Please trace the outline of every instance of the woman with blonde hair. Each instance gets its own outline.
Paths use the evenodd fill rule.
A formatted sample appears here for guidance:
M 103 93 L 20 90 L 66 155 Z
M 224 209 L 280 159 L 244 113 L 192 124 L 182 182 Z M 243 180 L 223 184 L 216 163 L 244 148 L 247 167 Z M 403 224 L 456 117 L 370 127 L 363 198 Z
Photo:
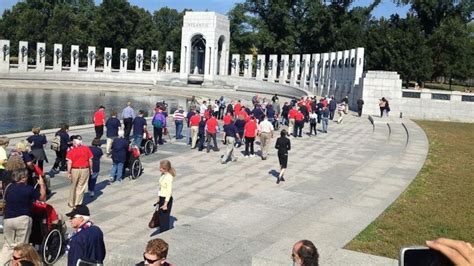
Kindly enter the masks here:
M 161 160 L 160 163 L 160 168 L 161 176 L 159 182 L 159 193 L 158 204 L 159 212 L 160 232 L 166 231 L 170 229 L 170 215 L 172 207 L 173 202 L 172 191 L 172 186 L 173 180 L 176 175 L 175 169 L 171 166 L 171 162 L 168 160 Z
M 36 251 L 30 244 L 24 243 L 20 244 L 13 248 L 13 251 L 11 265 L 14 266 L 18 266 L 22 265 L 26 262 L 31 263 L 29 264 L 25 264 L 28 265 L 41 266 L 41 259 L 39 255 Z

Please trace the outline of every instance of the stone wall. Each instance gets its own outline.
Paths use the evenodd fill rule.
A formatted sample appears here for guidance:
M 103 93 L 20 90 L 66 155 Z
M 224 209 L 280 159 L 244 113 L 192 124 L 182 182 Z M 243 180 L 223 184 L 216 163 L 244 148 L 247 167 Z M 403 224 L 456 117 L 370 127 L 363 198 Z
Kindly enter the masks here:
M 433 90 L 428 89 L 416 90 L 402 89 L 402 81 L 396 72 L 376 71 L 368 71 L 361 79 L 360 86 L 356 88 L 353 99 L 351 99 L 351 107 L 355 108 L 358 97 L 362 96 L 365 103 L 363 113 L 373 115 L 380 116 L 380 111 L 378 105 L 379 99 L 385 97 L 389 102 L 391 111 L 389 115 L 407 117 L 416 119 L 467 122 L 474 123 L 474 93 L 466 93 L 455 91 Z

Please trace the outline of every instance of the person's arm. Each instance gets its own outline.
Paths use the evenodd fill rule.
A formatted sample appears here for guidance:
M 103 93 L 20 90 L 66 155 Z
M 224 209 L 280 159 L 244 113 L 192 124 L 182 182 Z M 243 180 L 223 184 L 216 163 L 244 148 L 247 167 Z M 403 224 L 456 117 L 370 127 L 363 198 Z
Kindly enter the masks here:
M 288 139 L 287 145 L 287 149 L 288 151 L 291 150 L 291 141 Z
M 72 177 L 71 171 L 72 169 L 72 161 L 69 159 L 67 159 L 67 174 L 68 172 L 67 176 L 69 180 L 70 179 L 71 181 Z
M 278 142 L 280 142 L 278 138 L 275 145 L 276 150 L 277 149 L 281 148 L 280 147 L 280 143 Z
M 40 187 L 40 195 L 38 199 L 41 201 L 45 201 L 47 196 L 46 193 L 46 186 L 44 180 L 42 176 L 39 176 L 38 180 L 37 180 Z

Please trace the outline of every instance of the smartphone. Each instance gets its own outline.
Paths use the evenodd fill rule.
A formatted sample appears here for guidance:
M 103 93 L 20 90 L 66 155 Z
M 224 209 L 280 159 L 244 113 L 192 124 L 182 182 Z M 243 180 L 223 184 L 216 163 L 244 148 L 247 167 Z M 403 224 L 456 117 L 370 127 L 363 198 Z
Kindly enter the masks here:
M 399 265 L 402 266 L 455 266 L 445 255 L 440 252 L 436 250 L 431 249 L 427 247 L 417 246 L 412 247 L 403 247 L 400 251 L 400 256 Z

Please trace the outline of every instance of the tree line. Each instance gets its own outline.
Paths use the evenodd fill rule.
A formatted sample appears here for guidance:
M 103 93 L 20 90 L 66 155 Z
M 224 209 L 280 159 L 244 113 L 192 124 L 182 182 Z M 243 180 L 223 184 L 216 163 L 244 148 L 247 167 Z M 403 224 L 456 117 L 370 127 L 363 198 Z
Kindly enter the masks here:
M 399 5 L 410 5 L 410 10 L 405 18 L 393 13 L 389 18 L 375 18 L 372 13 L 382 0 L 376 0 L 368 7 L 353 7 L 350 1 L 280 0 L 246 0 L 235 5 L 229 12 L 231 36 L 231 53 L 246 54 L 269 54 L 320 53 L 361 47 L 365 48 L 365 70 L 377 70 L 398 71 L 404 80 L 431 81 L 450 79 L 461 81 L 474 77 L 474 27 L 473 23 L 474 3 L 470 0 L 393 0 Z M 94 0 L 27 0 L 15 4 L 11 9 L 5 10 L 0 20 L 0 37 L 12 41 L 12 54 L 17 54 L 17 43 L 21 40 L 29 40 L 33 56 L 36 42 L 47 42 L 48 57 L 52 57 L 52 43 L 63 43 L 65 55 L 73 44 L 80 45 L 82 59 L 86 62 L 87 45 L 95 45 L 100 59 L 104 47 L 113 47 L 114 65 L 118 68 L 120 48 L 129 48 L 129 63 L 134 65 L 135 49 L 145 49 L 145 62 L 149 63 L 151 50 L 160 50 L 160 65 L 164 65 L 164 51 L 175 51 L 175 67 L 179 67 L 182 20 L 185 12 L 165 7 L 153 12 L 132 5 L 126 0 L 103 0 L 100 5 L 95 5 Z

